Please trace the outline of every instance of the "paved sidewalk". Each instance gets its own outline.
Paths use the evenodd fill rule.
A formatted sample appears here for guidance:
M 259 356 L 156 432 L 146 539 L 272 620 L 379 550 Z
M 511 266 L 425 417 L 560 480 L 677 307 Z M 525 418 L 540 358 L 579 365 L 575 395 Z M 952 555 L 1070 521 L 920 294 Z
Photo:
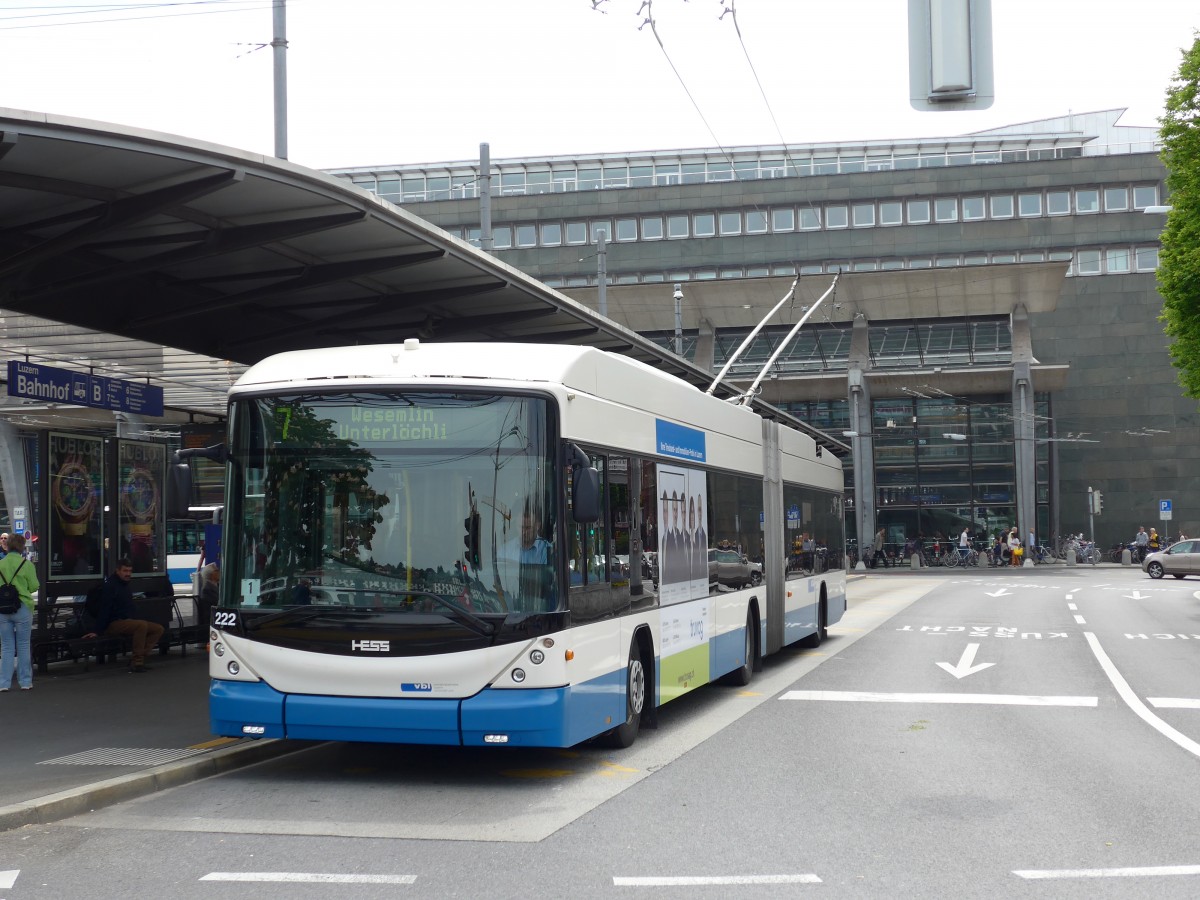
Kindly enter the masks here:
M 35 673 L 33 690 L 0 692 L 0 745 L 4 750 L 3 775 L 0 779 L 0 830 L 52 820 L 203 777 L 306 746 L 303 742 L 214 739 L 207 724 L 208 657 L 203 647 L 189 647 L 185 658 L 175 646 L 168 655 L 153 654 L 147 661 L 151 672 L 130 674 L 127 659 L 122 658 L 84 670 L 83 663 L 51 664 L 48 674 Z

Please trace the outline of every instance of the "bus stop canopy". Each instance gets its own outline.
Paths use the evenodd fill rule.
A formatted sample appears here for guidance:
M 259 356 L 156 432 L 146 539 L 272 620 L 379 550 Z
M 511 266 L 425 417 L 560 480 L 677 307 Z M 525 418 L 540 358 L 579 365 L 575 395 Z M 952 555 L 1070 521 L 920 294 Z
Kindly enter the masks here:
M 245 366 L 279 351 L 348 344 L 398 342 L 410 337 L 436 341 L 492 341 L 573 343 L 619 352 L 706 388 L 712 374 L 411 214 L 331 176 L 282 160 L 164 134 L 69 118 L 0 108 L 0 348 L 6 356 L 129 379 L 149 379 L 164 386 L 168 407 L 220 412 L 225 390 Z M 797 426 L 840 455 L 847 445 L 763 403 L 757 411 Z

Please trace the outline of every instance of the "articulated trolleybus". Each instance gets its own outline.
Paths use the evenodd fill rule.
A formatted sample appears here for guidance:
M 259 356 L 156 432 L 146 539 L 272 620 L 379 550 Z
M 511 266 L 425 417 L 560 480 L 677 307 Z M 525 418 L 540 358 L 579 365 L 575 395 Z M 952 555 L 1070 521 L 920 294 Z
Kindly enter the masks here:
M 412 340 L 396 345 L 290 352 L 249 368 L 230 392 L 228 447 L 205 450 L 228 460 L 221 593 L 211 624 L 211 727 L 217 735 L 454 745 L 569 746 L 600 736 L 611 745 L 628 746 L 660 705 L 719 678 L 745 685 L 765 655 L 795 642 L 817 645 L 846 609 L 841 462 L 808 437 L 628 358 L 588 348 L 505 344 L 425 344 Z

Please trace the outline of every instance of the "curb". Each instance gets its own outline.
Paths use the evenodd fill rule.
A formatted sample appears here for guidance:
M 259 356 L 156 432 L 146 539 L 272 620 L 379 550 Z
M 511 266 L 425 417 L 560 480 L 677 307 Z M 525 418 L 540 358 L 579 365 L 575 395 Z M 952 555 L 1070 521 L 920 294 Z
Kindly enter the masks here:
M 299 751 L 311 745 L 307 743 L 268 739 L 216 750 L 201 756 L 165 764 L 140 772 L 119 776 L 92 784 L 6 806 L 0 808 L 0 833 L 30 825 L 49 823 L 231 771 Z

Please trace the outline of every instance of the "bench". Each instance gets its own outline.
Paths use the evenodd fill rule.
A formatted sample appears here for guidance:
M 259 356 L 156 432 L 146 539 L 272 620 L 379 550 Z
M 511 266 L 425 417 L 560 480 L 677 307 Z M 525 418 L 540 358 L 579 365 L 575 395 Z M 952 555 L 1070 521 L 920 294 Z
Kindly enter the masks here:
M 84 600 L 55 603 L 49 611 L 46 628 L 36 628 L 31 637 L 32 660 L 41 674 L 46 674 L 50 662 L 71 658 L 72 662 L 84 661 L 86 671 L 90 669 L 90 661 L 93 656 L 98 664 L 103 664 L 109 656 L 129 654 L 133 646 L 129 636 L 98 635 L 94 637 L 84 637 Z M 166 654 L 173 643 L 178 643 L 182 654 L 186 655 L 187 631 L 173 595 L 135 598 L 137 617 L 162 625 L 164 629 L 163 636 L 158 646 L 160 654 Z

